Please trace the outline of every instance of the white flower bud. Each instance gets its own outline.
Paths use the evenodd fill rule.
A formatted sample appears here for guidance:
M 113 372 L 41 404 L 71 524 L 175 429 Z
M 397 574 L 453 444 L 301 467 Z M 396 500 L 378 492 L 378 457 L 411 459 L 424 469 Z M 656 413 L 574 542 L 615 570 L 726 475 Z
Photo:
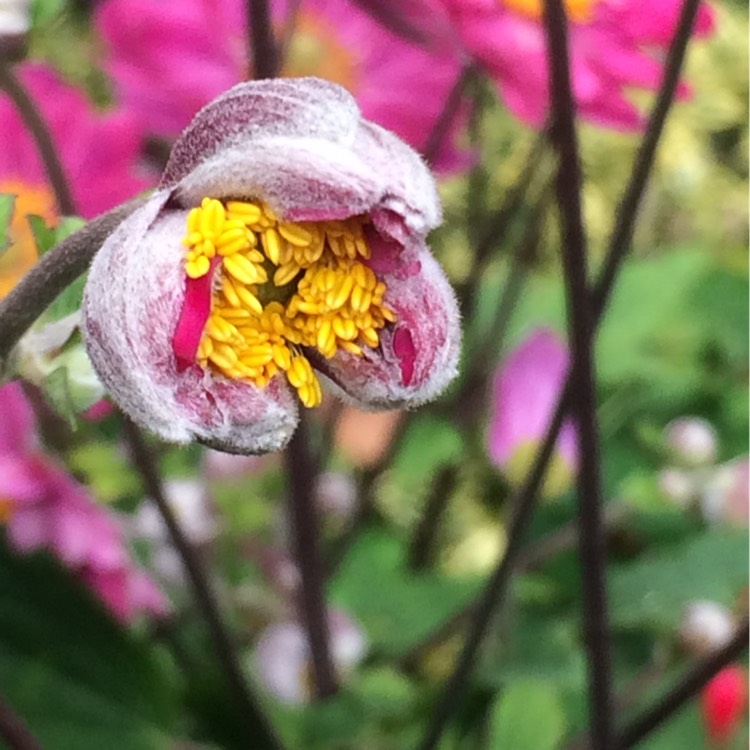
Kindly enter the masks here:
M 731 639 L 735 630 L 735 623 L 731 613 L 727 608 L 715 602 L 708 600 L 700 600 L 688 604 L 683 613 L 680 623 L 678 632 L 679 638 L 684 647 L 692 653 L 699 656 L 721 648 Z
M 665 429 L 664 434 L 665 443 L 677 461 L 687 466 L 704 466 L 716 462 L 718 441 L 716 433 L 712 425 L 704 419 L 695 417 L 683 417 L 670 422 Z

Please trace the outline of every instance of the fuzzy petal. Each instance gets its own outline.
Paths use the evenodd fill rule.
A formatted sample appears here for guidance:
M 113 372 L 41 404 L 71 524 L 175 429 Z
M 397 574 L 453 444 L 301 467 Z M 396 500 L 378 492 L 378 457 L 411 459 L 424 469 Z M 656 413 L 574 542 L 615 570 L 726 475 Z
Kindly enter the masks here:
M 166 210 L 171 191 L 163 190 L 156 193 L 147 204 L 124 221 L 106 242 L 92 264 L 84 298 L 84 323 L 88 353 L 100 378 L 118 403 L 135 421 L 169 441 L 185 443 L 196 439 L 229 452 L 261 452 L 279 449 L 291 435 L 297 420 L 296 404 L 287 388 L 277 379 L 263 390 L 241 382 L 216 378 L 196 366 L 179 372 L 172 350 L 172 340 L 184 297 L 185 278 L 182 262 L 184 249 L 181 243 L 187 212 L 183 210 Z

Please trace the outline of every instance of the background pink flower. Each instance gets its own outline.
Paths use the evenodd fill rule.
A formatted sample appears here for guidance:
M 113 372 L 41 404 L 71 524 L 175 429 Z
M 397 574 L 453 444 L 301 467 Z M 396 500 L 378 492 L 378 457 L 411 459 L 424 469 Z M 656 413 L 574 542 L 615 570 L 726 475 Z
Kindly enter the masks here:
M 554 332 L 542 327 L 532 332 L 501 364 L 495 377 L 488 440 L 490 458 L 505 471 L 511 481 L 520 480 L 524 475 L 546 433 L 567 374 L 570 359 L 567 349 Z M 565 421 L 556 445 L 556 457 L 550 475 L 554 485 L 548 487 L 548 494 L 564 488 L 578 468 L 578 447 L 575 429 L 571 421 Z M 560 473 L 560 477 L 555 477 L 555 463 Z
M 118 618 L 127 621 L 140 611 L 162 614 L 168 609 L 167 601 L 156 586 L 132 560 L 118 521 L 91 498 L 86 489 L 40 450 L 32 412 L 19 383 L 14 382 L 0 388 L 0 410 L 4 417 L 0 437 L 0 505 L 11 545 L 23 554 L 39 549 L 48 549 L 79 578 L 88 584 Z
M 146 0 L 111 0 L 102 4 L 95 19 L 108 48 L 105 54 L 105 66 L 114 79 L 117 93 L 126 106 L 139 115 L 149 133 L 169 138 L 177 136 L 201 107 L 229 87 L 251 76 L 247 47 L 247 20 L 242 0 L 167 0 L 157 3 Z M 352 3 L 345 0 L 310 0 L 301 5 L 286 51 L 286 62 L 281 75 L 296 76 L 316 75 L 343 85 L 355 95 L 365 117 L 393 131 L 418 150 L 423 147 L 461 70 L 460 58 L 446 31 L 446 20 L 439 7 L 424 0 L 409 5 L 425 36 L 427 47 L 421 47 L 391 33 Z M 469 163 L 451 144 L 451 136 L 436 162 L 441 169 L 454 169 Z M 278 37 L 284 37 L 291 3 L 274 0 L 272 9 Z
M 150 186 L 147 176 L 138 166 L 141 143 L 141 134 L 134 117 L 121 109 L 99 114 L 81 92 L 63 82 L 54 70 L 43 64 L 27 63 L 18 67 L 19 76 L 40 110 L 48 127 L 68 180 L 77 209 L 84 217 L 90 218 L 137 194 Z M 13 146 L 0 149 L 0 193 L 16 194 L 15 211 L 10 232 L 12 246 L 0 256 L 0 297 L 4 296 L 37 260 L 37 250 L 26 217 L 29 213 L 39 215 L 49 224 L 55 224 L 58 214 L 55 199 L 36 145 L 10 99 L 0 92 L 0 128 L 4 143 Z
M 663 55 L 673 35 L 682 3 L 677 0 L 664 0 L 654 3 L 643 0 L 591 0 L 566 4 L 570 20 L 571 73 L 580 116 L 594 123 L 620 130 L 634 130 L 643 126 L 643 116 L 627 96 L 629 88 L 656 90 L 661 80 Z M 514 115 L 536 129 L 544 125 L 549 106 L 545 33 L 541 21 L 543 4 L 538 0 L 442 0 L 454 21 L 456 31 L 468 53 L 480 61 L 495 81 L 502 99 Z M 709 7 L 704 5 L 699 12 L 695 28 L 696 35 L 705 36 L 713 29 L 713 15 Z M 683 97 L 688 90 L 683 86 L 679 93 Z

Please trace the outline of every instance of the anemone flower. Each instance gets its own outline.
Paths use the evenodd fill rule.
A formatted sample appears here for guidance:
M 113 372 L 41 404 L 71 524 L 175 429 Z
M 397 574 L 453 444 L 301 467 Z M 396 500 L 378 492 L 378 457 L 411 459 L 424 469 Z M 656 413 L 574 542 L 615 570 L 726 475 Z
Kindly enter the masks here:
M 502 469 L 508 479 L 515 484 L 522 482 L 546 434 L 569 368 L 569 355 L 567 349 L 554 332 L 541 327 L 532 332 L 502 363 L 495 377 L 488 437 L 488 449 L 492 461 Z M 553 496 L 560 494 L 570 483 L 578 468 L 578 444 L 575 428 L 569 420 L 563 424 L 542 494 Z
M 236 86 L 202 110 L 176 144 L 159 188 L 144 206 L 122 222 L 100 250 L 91 267 L 84 296 L 84 330 L 88 353 L 104 385 L 126 413 L 145 427 L 176 443 L 197 440 L 231 453 L 260 453 L 280 449 L 296 427 L 298 404 L 315 408 L 323 398 L 318 373 L 350 398 L 373 410 L 412 406 L 434 399 L 456 375 L 460 337 L 457 303 L 449 283 L 425 243 L 426 233 L 439 222 L 440 208 L 433 179 L 418 156 L 396 136 L 363 119 L 352 97 L 342 88 L 319 78 L 261 80 Z
M 643 116 L 626 95 L 630 89 L 656 90 L 661 82 L 663 56 L 673 36 L 682 4 L 681 0 L 661 0 L 655 3 L 647 0 L 564 0 L 570 26 L 570 49 L 572 82 L 579 115 L 590 122 L 622 131 L 637 130 L 644 126 Z M 481 63 L 494 80 L 504 103 L 516 117 L 535 128 L 541 128 L 547 119 L 549 108 L 548 68 L 545 33 L 542 22 L 543 0 L 441 0 L 453 19 L 456 32 L 468 53 Z M 713 29 L 713 13 L 705 4 L 699 12 L 694 31 L 697 36 L 706 36 Z M 685 96 L 689 91 L 682 85 L 678 95 Z
M 19 66 L 19 77 L 39 108 L 46 123 L 68 179 L 77 209 L 83 217 L 92 217 L 137 194 L 148 186 L 147 180 L 136 171 L 141 139 L 140 132 L 133 117 L 120 110 L 99 114 L 79 91 L 61 81 L 53 70 L 42 64 L 27 63 Z M 6 147 L 0 149 L 0 194 L 15 194 L 13 221 L 10 227 L 10 247 L 0 255 L 0 298 L 8 293 L 18 280 L 37 260 L 37 249 L 26 217 L 31 214 L 40 216 L 50 225 L 56 222 L 58 215 L 54 194 L 50 186 L 36 145 L 13 104 L 7 96 L 0 93 L 0 127 Z
M 124 541 L 123 533 L 116 519 L 103 508 L 97 505 L 84 488 L 43 452 L 37 437 L 34 416 L 19 383 L 12 382 L 0 388 L 0 410 L 4 416 L 0 423 L 0 515 L 6 525 L 10 544 L 17 550 L 24 553 L 39 549 L 49 550 L 99 597 L 120 620 L 128 621 L 140 611 L 161 615 L 167 610 L 167 602 L 153 582 L 132 560 Z
M 284 51 L 283 77 L 317 76 L 343 85 L 353 94 L 366 117 L 396 133 L 417 150 L 423 148 L 455 82 L 461 74 L 461 60 L 447 31 L 447 20 L 433 0 L 420 0 L 409 5 L 423 35 L 421 43 L 410 42 L 378 24 L 374 19 L 348 0 L 307 0 L 303 4 L 284 0 L 272 1 L 273 22 Z M 246 4 L 241 0 L 220 0 L 210 3 L 199 0 L 108 0 L 99 6 L 95 22 L 106 44 L 104 65 L 113 78 L 119 98 L 143 120 L 149 133 L 171 139 L 179 134 L 201 107 L 236 83 L 251 78 L 251 64 L 248 57 Z M 454 147 L 457 126 L 434 162 L 438 169 L 453 170 L 467 165 L 470 161 Z

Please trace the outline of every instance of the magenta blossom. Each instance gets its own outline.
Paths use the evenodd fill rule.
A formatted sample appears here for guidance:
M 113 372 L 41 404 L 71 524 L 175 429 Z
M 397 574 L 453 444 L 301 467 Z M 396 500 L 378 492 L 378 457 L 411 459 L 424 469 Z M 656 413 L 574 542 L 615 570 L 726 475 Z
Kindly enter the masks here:
M 500 366 L 494 380 L 492 410 L 489 427 L 488 447 L 491 460 L 501 468 L 512 484 L 522 481 L 544 438 L 567 375 L 570 359 L 567 349 L 554 332 L 548 329 L 540 328 L 531 333 L 507 358 Z M 576 432 L 572 423 L 565 421 L 555 448 L 555 453 L 545 484 L 545 495 L 555 496 L 566 489 L 578 467 L 578 446 Z
M 141 143 L 141 134 L 134 117 L 120 110 L 99 114 L 81 93 L 63 82 L 53 70 L 42 64 L 27 63 L 19 67 L 20 78 L 41 110 L 68 179 L 77 210 L 85 217 L 92 217 L 134 196 L 148 186 L 148 180 L 138 172 L 137 161 Z M 54 194 L 47 180 L 46 173 L 36 145 L 10 99 L 0 92 L 0 128 L 5 146 L 0 151 L 0 193 L 16 195 L 14 216 L 10 231 L 11 247 L 0 255 L 0 297 L 4 296 L 37 260 L 37 250 L 26 218 L 28 214 L 40 215 L 49 224 L 55 224 L 58 214 Z
M 123 532 L 114 517 L 95 503 L 86 490 L 42 451 L 37 438 L 33 414 L 19 383 L 13 382 L 0 388 L 0 410 L 4 416 L 0 424 L 0 509 L 6 524 L 9 541 L 20 553 L 45 548 L 59 558 L 75 575 L 86 583 L 120 620 L 127 621 L 139 612 L 164 613 L 167 608 L 167 601 L 146 574 L 135 565 L 124 542 Z
M 580 116 L 593 123 L 623 131 L 641 129 L 644 123 L 641 113 L 626 95 L 630 89 L 656 90 L 661 82 L 663 56 L 673 36 L 682 4 L 681 0 L 566 0 L 565 5 L 570 24 L 570 47 L 572 83 Z M 453 18 L 457 34 L 469 54 L 480 61 L 497 85 L 501 98 L 515 116 L 535 128 L 543 127 L 549 112 L 548 68 L 545 33 L 542 22 L 543 0 L 441 0 Z M 705 4 L 699 11 L 694 34 L 705 37 L 713 29 L 713 12 Z M 685 96 L 688 90 L 682 85 L 678 95 Z
M 185 442 L 197 439 L 228 452 L 259 453 L 283 447 L 297 424 L 297 399 L 307 407 L 317 406 L 323 397 L 317 373 L 350 398 L 371 409 L 416 405 L 435 398 L 456 375 L 460 335 L 456 299 L 443 273 L 426 246 L 425 234 L 440 221 L 440 208 L 433 179 L 416 154 L 392 134 L 363 119 L 353 99 L 343 88 L 319 79 L 277 79 L 240 84 L 203 109 L 176 144 L 160 186 L 145 206 L 126 219 L 106 242 L 92 264 L 84 299 L 84 327 L 89 355 L 103 383 L 127 414 L 169 441 Z
M 364 116 L 394 132 L 415 148 L 422 149 L 461 70 L 460 58 L 447 31 L 447 20 L 433 0 L 415 0 L 407 7 L 424 35 L 424 46 L 411 43 L 382 27 L 353 3 L 346 0 L 307 0 L 303 3 L 272 0 L 272 11 L 278 39 L 286 38 L 287 29 L 294 30 L 285 45 L 283 76 L 316 76 L 343 85 L 355 96 Z M 166 138 L 176 137 L 202 106 L 233 85 L 251 77 L 251 64 L 248 57 L 246 3 L 241 0 L 219 0 L 209 3 L 202 0 L 110 0 L 101 4 L 96 16 L 96 24 L 107 44 L 105 63 L 123 102 L 141 118 L 147 131 Z M 439 169 L 453 169 L 467 165 L 468 161 L 449 139 L 435 163 Z

